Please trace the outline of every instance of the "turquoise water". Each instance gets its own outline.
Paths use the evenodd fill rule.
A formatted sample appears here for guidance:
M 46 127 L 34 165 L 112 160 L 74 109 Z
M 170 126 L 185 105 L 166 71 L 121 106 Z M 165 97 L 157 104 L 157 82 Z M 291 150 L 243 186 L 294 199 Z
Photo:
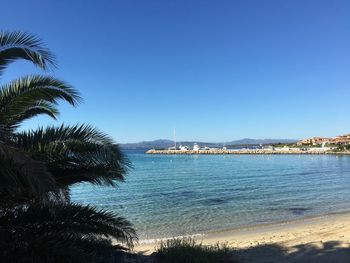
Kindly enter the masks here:
M 198 234 L 213 230 L 219 230 L 249 225 L 275 222 L 283 220 L 290 220 L 333 212 L 350 211 L 350 156 L 302 155 L 160 155 L 147 155 L 140 152 L 127 152 L 134 166 L 134 170 L 128 175 L 126 183 L 120 185 L 118 189 L 81 184 L 72 188 L 72 200 L 84 204 L 92 204 L 98 207 L 114 211 L 124 216 L 133 222 L 138 231 L 140 239 L 148 239 L 170 237 L 192 234 Z

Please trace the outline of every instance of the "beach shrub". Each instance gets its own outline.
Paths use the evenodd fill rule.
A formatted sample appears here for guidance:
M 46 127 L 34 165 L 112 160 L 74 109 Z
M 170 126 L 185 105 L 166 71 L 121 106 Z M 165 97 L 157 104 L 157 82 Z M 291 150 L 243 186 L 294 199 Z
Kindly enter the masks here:
M 77 183 L 89 183 L 100 185 L 116 186 L 117 182 L 122 182 L 130 167 L 129 161 L 110 137 L 90 125 L 54 126 L 27 131 L 18 131 L 22 123 L 36 116 L 46 115 L 54 119 L 59 115 L 58 103 L 61 99 L 75 107 L 81 100 L 78 91 L 67 83 L 52 76 L 42 75 L 32 75 L 19 78 L 0 87 L 0 254 L 1 262 L 107 262 L 111 260 L 111 255 L 114 250 L 131 248 L 137 237 L 136 232 L 129 221 L 113 213 L 91 207 L 71 203 L 69 192 L 70 186 Z M 17 60 L 27 60 L 43 70 L 56 66 L 55 58 L 51 51 L 44 47 L 40 39 L 30 34 L 19 32 L 0 32 L 0 77 L 8 65 Z M 119 245 L 112 245 L 112 237 Z
M 234 258 L 232 249 L 230 249 L 226 243 L 218 243 L 214 245 L 204 245 L 195 241 L 194 239 L 190 238 L 186 238 L 182 239 L 174 239 L 163 241 L 160 244 L 156 249 L 155 255 L 157 262 L 162 263 L 238 263 Z

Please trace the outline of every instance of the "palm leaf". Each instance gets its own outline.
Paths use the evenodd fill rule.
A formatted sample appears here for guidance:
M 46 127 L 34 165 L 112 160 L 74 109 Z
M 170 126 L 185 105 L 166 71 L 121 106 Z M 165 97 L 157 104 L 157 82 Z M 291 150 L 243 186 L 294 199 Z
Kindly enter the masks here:
M 19 147 L 26 151 L 39 156 L 47 163 L 50 171 L 55 177 L 56 181 L 63 186 L 68 186 L 75 183 L 86 182 L 115 186 L 117 181 L 124 181 L 124 178 L 131 166 L 128 160 L 111 138 L 97 129 L 87 125 L 83 125 L 67 126 L 63 125 L 59 127 L 50 127 L 24 132 L 17 133 L 14 137 L 13 141 L 17 147 Z
M 1 179 L 0 188 L 0 200 L 2 201 L 1 205 L 6 205 L 9 203 L 28 202 L 34 199 L 38 200 L 55 195 L 59 195 L 59 190 L 53 176 L 49 171 L 45 163 L 41 161 L 33 159 L 29 154 L 17 148 L 8 145 L 3 142 L 0 142 L 0 175 Z
M 59 102 L 58 100 L 62 99 L 74 106 L 81 100 L 78 92 L 68 84 L 58 79 L 48 76 L 33 75 L 35 76 L 28 76 L 17 79 L 5 85 L 0 88 L 0 123 L 5 127 L 18 126 L 23 118 L 23 116 L 32 117 L 38 114 L 48 114 L 56 118 L 58 111 L 52 107 Z M 37 108 L 34 112 L 33 108 Z
M 55 177 L 56 181 L 62 185 L 67 186 L 77 183 L 87 182 L 100 185 L 116 186 L 116 182 L 123 182 L 130 166 L 130 165 L 123 153 L 121 153 L 117 145 L 114 146 L 106 147 L 101 148 L 101 149 L 88 152 L 80 153 L 78 151 L 70 152 L 64 156 L 61 156 L 52 160 L 48 165 L 49 169 Z
M 1 210 L 0 224 L 1 228 L 7 228 L 16 230 L 20 230 L 25 227 L 31 232 L 33 236 L 37 235 L 39 236 L 45 233 L 50 233 L 71 234 L 82 237 L 92 235 L 98 237 L 113 238 L 117 241 L 130 247 L 137 241 L 137 235 L 131 223 L 122 217 L 120 217 L 114 213 L 98 209 L 88 206 L 84 206 L 76 204 L 47 203 L 45 204 L 32 204 L 28 206 L 23 206 L 8 210 Z
M 39 67 L 44 70 L 48 69 L 49 65 L 56 66 L 55 58 L 53 54 L 44 46 L 40 39 L 33 35 L 26 33 L 18 31 L 12 32 L 0 32 L 0 75 L 8 64 L 14 61 L 19 59 L 23 59 L 29 61 L 33 63 Z
M 31 260 L 34 262 L 108 262 L 112 251 L 117 248 L 123 248 L 120 246 L 113 246 L 111 242 L 111 238 L 131 248 L 137 240 L 135 231 L 129 222 L 113 213 L 100 210 L 87 206 L 71 204 L 48 203 L 44 205 L 34 204 L 0 211 L 0 247 L 2 248 L 0 252 L 1 259 L 10 262 L 27 262 Z
M 12 118 L 7 121 L 7 127 L 10 127 L 14 129 L 18 127 L 22 122 L 26 120 L 34 117 L 40 115 L 46 115 L 56 120 L 57 116 L 59 115 L 59 111 L 55 105 L 54 104 L 43 101 L 38 101 L 31 106 L 26 108 L 23 112 L 17 114 L 12 116 Z

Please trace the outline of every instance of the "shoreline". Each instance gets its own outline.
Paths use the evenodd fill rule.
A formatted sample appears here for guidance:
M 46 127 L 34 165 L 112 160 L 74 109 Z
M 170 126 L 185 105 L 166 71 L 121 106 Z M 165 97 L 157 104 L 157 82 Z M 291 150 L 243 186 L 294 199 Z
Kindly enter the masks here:
M 277 244 L 286 248 L 286 250 L 291 249 L 297 245 L 306 244 L 310 243 L 319 245 L 329 241 L 337 241 L 343 246 L 350 247 L 350 211 L 344 211 L 342 212 L 334 212 L 322 215 L 308 217 L 287 221 L 282 221 L 264 224 L 250 225 L 252 226 L 237 227 L 224 230 L 215 230 L 200 234 L 189 235 L 184 237 L 191 237 L 200 242 L 207 245 L 212 245 L 218 242 L 223 243 L 227 243 L 229 247 L 237 249 L 246 249 L 258 246 Z M 146 240 L 140 240 L 139 244 L 133 249 L 137 252 L 143 252 L 147 254 L 152 253 L 161 240 L 166 240 L 172 238 L 160 238 L 162 239 Z

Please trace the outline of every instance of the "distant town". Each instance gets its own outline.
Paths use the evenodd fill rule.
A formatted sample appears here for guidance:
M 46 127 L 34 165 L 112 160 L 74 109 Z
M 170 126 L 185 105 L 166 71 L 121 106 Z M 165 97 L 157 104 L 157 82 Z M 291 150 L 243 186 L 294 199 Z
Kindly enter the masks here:
M 332 138 L 322 137 L 316 137 L 304 139 L 298 142 L 297 141 L 297 145 L 313 145 L 313 146 L 326 144 L 327 145 L 346 145 L 350 144 L 350 134 L 346 134 L 346 135 L 337 136 Z

